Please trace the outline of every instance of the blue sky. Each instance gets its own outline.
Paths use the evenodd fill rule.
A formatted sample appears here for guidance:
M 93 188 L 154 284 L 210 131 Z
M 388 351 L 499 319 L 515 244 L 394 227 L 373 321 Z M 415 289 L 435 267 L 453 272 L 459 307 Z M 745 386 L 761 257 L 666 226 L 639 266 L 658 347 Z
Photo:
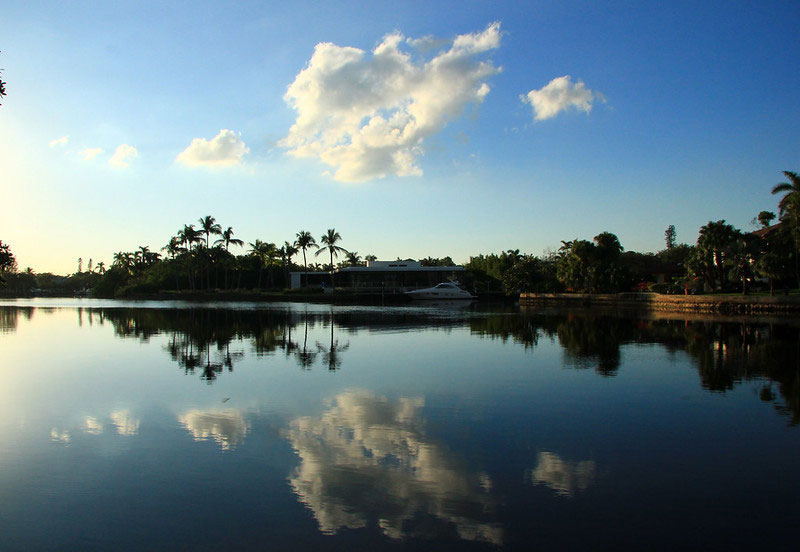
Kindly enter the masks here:
M 210 214 L 248 243 L 259 239 L 281 244 L 303 229 L 318 237 L 334 226 L 347 249 L 385 259 L 450 255 L 459 263 L 474 255 L 513 248 L 539 255 L 563 241 L 613 231 L 627 250 L 654 251 L 663 248 L 665 227 L 675 224 L 680 242 L 694 243 L 700 225 L 719 218 L 747 230 L 758 211 L 777 209 L 770 188 L 784 179 L 781 170 L 800 170 L 798 2 L 372 2 L 290 3 L 8 2 L 3 4 L 0 63 L 8 93 L 0 109 L 0 240 L 11 245 L 21 267 L 67 274 L 77 270 L 77 257 L 110 263 L 114 252 L 145 245 L 158 250 L 184 225 Z

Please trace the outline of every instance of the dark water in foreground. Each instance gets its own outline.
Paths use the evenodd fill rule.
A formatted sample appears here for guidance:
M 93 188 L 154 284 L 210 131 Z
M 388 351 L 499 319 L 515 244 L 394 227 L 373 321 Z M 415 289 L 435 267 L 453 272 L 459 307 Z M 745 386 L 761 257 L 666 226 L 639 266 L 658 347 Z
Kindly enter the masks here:
M 675 319 L 652 320 L 586 312 L 485 312 L 468 306 L 375 308 L 308 305 L 218 305 L 214 309 L 162 303 L 66 302 L 0 302 L 0 550 L 144 550 L 615 549 L 795 549 L 800 531 L 800 323 L 768 321 L 752 323 Z

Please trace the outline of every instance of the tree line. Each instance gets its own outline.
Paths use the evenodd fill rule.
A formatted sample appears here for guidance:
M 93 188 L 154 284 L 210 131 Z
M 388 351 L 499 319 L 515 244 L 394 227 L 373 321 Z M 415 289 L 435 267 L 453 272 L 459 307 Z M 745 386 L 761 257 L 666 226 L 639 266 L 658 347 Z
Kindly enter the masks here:
M 518 250 L 509 250 L 502 253 L 472 257 L 466 265 L 478 290 L 501 290 L 506 293 L 523 292 L 562 292 L 611 293 L 634 290 L 646 290 L 664 293 L 686 293 L 690 291 L 733 292 L 747 293 L 763 279 L 772 295 L 777 287 L 785 289 L 800 287 L 800 178 L 796 172 L 784 171 L 787 180 L 772 187 L 772 195 L 782 195 L 778 204 L 779 215 L 769 211 L 761 211 L 752 221 L 761 226 L 756 232 L 745 232 L 721 220 L 710 221 L 699 229 L 696 245 L 677 244 L 674 224 L 665 230 L 665 248 L 657 253 L 641 253 L 625 250 L 615 234 L 608 232 L 601 232 L 590 241 L 585 239 L 564 240 L 558 250 L 539 257 L 521 254 Z
M 590 239 L 563 240 L 559 249 L 540 256 L 521 253 L 519 249 L 469 257 L 464 284 L 478 292 L 564 292 L 611 293 L 634 290 L 647 290 L 665 293 L 684 293 L 689 291 L 748 292 L 762 281 L 770 290 L 800 287 L 800 176 L 792 171 L 783 171 L 787 179 L 772 188 L 773 195 L 781 195 L 777 214 L 763 210 L 752 220 L 762 228 L 754 232 L 745 232 L 719 219 L 701 226 L 696 245 L 678 244 L 673 224 L 665 230 L 665 248 L 657 253 L 626 252 L 616 234 L 603 232 Z M 245 290 L 283 290 L 290 287 L 290 271 L 321 272 L 351 266 L 363 266 L 377 257 L 344 249 L 341 235 L 332 227 L 317 240 L 309 231 L 301 230 L 280 246 L 259 239 L 247 244 L 236 237 L 231 226 L 224 229 L 211 215 L 180 228 L 157 253 L 144 245 L 133 251 L 115 252 L 111 266 L 89 260 L 85 271 L 82 258 L 78 259 L 78 272 L 66 277 L 35 273 L 29 268 L 20 273 L 10 247 L 0 241 L 0 284 L 6 283 L 6 293 L 25 294 L 35 289 L 74 293 L 89 292 L 104 298 L 166 291 Z M 429 257 L 419 260 L 422 266 L 456 266 L 449 256 L 442 258 Z M 234 248 L 246 249 L 235 255 Z

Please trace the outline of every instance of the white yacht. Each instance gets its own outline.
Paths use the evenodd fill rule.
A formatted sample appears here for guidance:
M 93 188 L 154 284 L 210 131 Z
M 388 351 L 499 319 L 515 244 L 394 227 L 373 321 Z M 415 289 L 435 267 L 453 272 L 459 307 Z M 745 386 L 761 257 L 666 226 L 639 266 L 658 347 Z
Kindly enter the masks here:
M 457 284 L 452 282 L 444 282 L 432 287 L 405 292 L 406 297 L 416 300 L 472 300 L 477 298 L 462 288 Z

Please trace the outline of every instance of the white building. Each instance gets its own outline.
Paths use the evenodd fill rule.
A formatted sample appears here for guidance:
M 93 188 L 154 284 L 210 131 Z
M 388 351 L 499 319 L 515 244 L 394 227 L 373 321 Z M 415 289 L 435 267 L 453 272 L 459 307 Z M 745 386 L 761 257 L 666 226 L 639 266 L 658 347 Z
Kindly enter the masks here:
M 427 287 L 446 281 L 458 280 L 466 272 L 463 266 L 422 266 L 418 261 L 407 259 L 394 261 L 367 261 L 366 266 L 350 267 L 334 270 L 332 274 L 328 272 L 291 272 L 291 289 L 305 287 L 330 286 L 332 277 L 336 288 L 343 288 L 356 291 L 370 292 L 391 291 L 405 291 Z

